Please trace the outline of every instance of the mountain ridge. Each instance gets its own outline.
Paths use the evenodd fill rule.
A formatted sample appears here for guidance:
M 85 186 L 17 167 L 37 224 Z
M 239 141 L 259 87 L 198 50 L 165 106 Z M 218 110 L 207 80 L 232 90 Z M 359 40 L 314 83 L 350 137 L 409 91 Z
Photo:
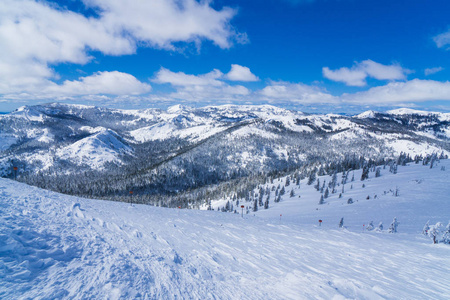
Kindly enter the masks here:
M 334 165 L 347 161 L 377 161 L 381 163 L 405 154 L 411 157 L 435 154 L 450 155 L 450 129 L 449 114 L 433 112 L 425 115 L 422 111 L 401 110 L 387 113 L 369 111 L 355 116 L 344 116 L 332 114 L 316 115 L 265 105 L 256 106 L 242 105 L 207 106 L 200 108 L 173 106 L 168 109 L 123 110 L 89 106 L 52 103 L 46 105 L 26 106 L 0 118 L 0 175 L 12 178 L 14 174 L 12 167 L 18 167 L 18 176 L 26 182 L 44 187 L 43 180 L 53 180 L 52 187 L 58 191 L 63 191 L 55 181 L 63 175 L 72 176 L 63 180 L 78 180 L 75 176 L 90 173 L 91 182 L 77 184 L 81 186 L 92 184 L 114 186 L 108 194 L 89 195 L 99 197 L 134 189 L 150 195 L 179 192 L 249 176 L 305 168 L 310 169 L 308 165 Z M 114 178 L 120 183 L 112 182 L 109 178 Z

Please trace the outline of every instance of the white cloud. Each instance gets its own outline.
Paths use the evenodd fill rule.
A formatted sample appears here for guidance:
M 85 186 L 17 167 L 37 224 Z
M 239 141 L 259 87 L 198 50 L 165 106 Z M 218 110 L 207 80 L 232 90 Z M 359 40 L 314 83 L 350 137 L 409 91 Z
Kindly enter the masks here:
M 251 94 L 250 90 L 243 86 L 239 85 L 230 85 L 224 82 L 223 80 L 225 76 L 222 72 L 216 69 L 208 73 L 198 75 L 186 74 L 182 72 L 173 72 L 162 67 L 156 74 L 154 79 L 152 81 L 156 83 L 163 84 L 167 83 L 171 85 L 175 88 L 176 92 L 170 94 L 169 98 L 185 101 L 212 101 L 216 100 L 229 101 L 239 101 L 241 97 L 246 97 Z
M 229 23 L 236 13 L 233 9 L 226 7 L 221 10 L 216 10 L 211 7 L 209 1 L 181 0 L 183 1 L 169 0 L 134 1 L 131 5 L 129 1 L 117 0 L 84 0 L 85 4 L 91 7 L 99 8 L 102 23 L 116 33 L 121 33 L 126 32 L 139 41 L 147 42 L 155 46 L 163 48 L 173 48 L 173 42 L 180 41 L 191 41 L 200 42 L 201 39 L 207 39 L 212 41 L 221 48 L 228 48 L 232 45 L 232 41 L 236 34 Z
M 445 69 L 442 67 L 435 67 L 433 68 L 428 68 L 424 70 L 425 77 L 426 76 L 431 75 L 439 72 Z
M 98 72 L 90 76 L 78 78 L 80 80 L 71 81 L 65 80 L 62 85 L 54 85 L 49 87 L 43 91 L 45 94 L 66 95 L 72 96 L 77 95 L 96 95 L 100 94 L 115 95 L 138 95 L 150 92 L 151 88 L 150 84 L 142 83 L 133 76 L 129 74 L 116 71 L 111 72 Z
M 0 94 L 26 93 L 31 95 L 54 85 L 54 80 L 58 78 L 51 66 L 61 63 L 84 64 L 92 60 L 91 51 L 95 50 L 107 55 L 121 55 L 135 53 L 137 46 L 154 47 L 174 51 L 178 42 L 193 43 L 198 47 L 203 40 L 208 40 L 222 48 L 230 48 L 234 42 L 245 41 L 245 35 L 237 33 L 230 23 L 237 11 L 226 7 L 220 10 L 212 9 L 210 1 L 180 0 L 127 1 L 121 0 L 84 0 L 86 7 L 96 10 L 97 16 L 87 17 L 79 13 L 58 7 L 54 2 L 27 0 L 1 0 L 0 8 Z
M 334 81 L 340 82 L 344 82 L 347 86 L 364 86 L 367 84 L 365 80 L 367 78 L 367 74 L 363 70 L 351 69 L 344 67 L 337 70 L 331 70 L 327 67 L 323 67 L 322 72 L 324 77 Z
M 351 68 L 343 67 L 336 70 L 332 70 L 327 67 L 322 68 L 323 76 L 334 81 L 342 82 L 349 86 L 366 86 L 366 77 L 371 77 L 380 80 L 406 80 L 406 75 L 412 71 L 402 68 L 399 64 L 385 65 L 369 60 L 365 60 L 356 64 Z
M 434 37 L 433 38 L 434 42 L 435 42 L 437 47 L 440 48 L 441 48 L 450 44 L 450 30 L 447 30 L 449 31 L 440 34 Z
M 332 95 L 322 91 L 318 87 L 310 86 L 305 84 L 299 83 L 292 83 L 280 81 L 273 82 L 256 93 L 260 96 L 265 100 L 273 102 L 280 101 L 287 102 L 291 102 L 299 104 L 329 103 L 334 103 L 338 101 L 338 98 L 333 96 Z
M 259 81 L 258 77 L 252 73 L 248 67 L 242 66 L 236 64 L 232 64 L 230 72 L 226 74 L 226 79 L 230 80 L 231 81 L 241 81 L 246 82 Z
M 168 83 L 174 86 L 221 86 L 225 84 L 225 83 L 219 80 L 223 77 L 223 73 L 216 69 L 206 74 L 198 75 L 194 75 L 186 74 L 182 72 L 173 72 L 165 68 L 161 68 L 157 73 L 153 81 L 161 84 Z
M 414 79 L 414 80 L 403 82 L 391 82 L 383 86 L 374 87 L 366 91 L 350 94 L 342 94 L 341 99 L 345 102 L 356 103 L 360 104 L 385 105 L 400 103 L 405 103 L 420 102 L 442 100 L 450 100 L 450 82 L 442 82 L 430 80 L 426 80 Z

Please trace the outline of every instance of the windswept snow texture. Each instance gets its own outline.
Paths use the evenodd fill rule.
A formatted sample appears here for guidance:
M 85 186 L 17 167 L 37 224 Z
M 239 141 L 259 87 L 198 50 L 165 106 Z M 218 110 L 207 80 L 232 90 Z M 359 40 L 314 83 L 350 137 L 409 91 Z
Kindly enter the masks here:
M 351 195 L 356 203 L 346 204 L 334 194 L 316 211 L 318 196 L 302 182 L 296 193 L 302 198 L 285 196 L 281 202 L 255 214 L 241 215 L 214 211 L 177 210 L 115 202 L 89 200 L 52 193 L 5 179 L 0 179 L 0 298 L 5 299 L 306 299 L 450 299 L 450 245 L 434 244 L 420 233 L 425 220 L 447 222 L 449 218 L 449 161 L 442 161 L 432 169 L 421 165 L 401 167 L 396 175 L 383 170 L 381 177 L 364 181 L 366 187 L 362 188 L 358 177 L 353 183 L 354 188 L 345 193 L 345 199 Z M 385 229 L 394 215 L 400 220 L 399 233 L 375 232 L 362 232 L 362 221 L 385 221 Z M 385 190 L 397 186 L 401 189 L 399 196 L 385 195 L 377 199 L 365 200 L 364 195 L 382 194 Z M 336 228 L 341 217 L 345 217 L 343 230 Z M 315 225 L 319 216 L 324 221 L 321 227 Z

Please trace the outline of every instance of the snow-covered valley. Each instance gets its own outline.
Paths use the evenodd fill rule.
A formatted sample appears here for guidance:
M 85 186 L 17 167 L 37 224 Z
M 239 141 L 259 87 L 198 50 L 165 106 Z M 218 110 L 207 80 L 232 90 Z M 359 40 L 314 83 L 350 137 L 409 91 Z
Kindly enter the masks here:
M 446 226 L 450 218 L 450 161 L 442 160 L 432 168 L 413 163 L 408 166 L 399 166 L 397 175 L 382 168 L 380 177 L 374 177 L 371 172 L 368 179 L 360 182 L 361 170 L 354 172 L 355 180 L 347 183 L 341 199 L 337 193 L 330 195 L 322 205 L 318 205 L 320 193 L 304 180 L 298 185 L 291 183 L 278 203 L 270 202 L 269 208 L 246 214 L 164 208 L 117 202 L 84 199 L 50 192 L 5 179 L 0 180 L 0 299 L 240 299 L 450 299 L 450 245 L 433 243 L 429 237 L 422 235 L 422 228 L 429 219 L 431 225 L 441 221 Z M 377 226 L 380 221 L 385 225 L 383 231 L 363 230 L 371 220 Z M 399 222 L 397 233 L 388 233 L 387 229 L 394 216 Z M 285 183 L 286 177 L 274 180 L 273 185 Z M 344 228 L 338 228 L 339 220 L 344 216 Z M 318 177 L 321 182 L 330 180 L 330 176 Z M 216 207 L 223 205 L 224 199 L 213 203 Z M 346 204 L 349 198 L 355 201 L 351 204 Z M 292 188 L 295 196 L 289 196 Z M 324 220 L 319 227 L 318 219 Z

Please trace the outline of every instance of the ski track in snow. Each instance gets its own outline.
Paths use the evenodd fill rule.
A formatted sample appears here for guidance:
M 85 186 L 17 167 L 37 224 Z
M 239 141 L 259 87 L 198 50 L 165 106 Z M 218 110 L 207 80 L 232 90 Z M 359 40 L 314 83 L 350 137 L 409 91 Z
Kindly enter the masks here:
M 450 211 L 448 191 L 449 172 L 415 165 L 399 168 L 399 174 L 370 179 L 364 192 L 388 190 L 387 179 L 394 187 L 397 183 L 405 197 L 398 197 L 393 205 L 383 199 L 345 205 L 331 199 L 315 214 L 308 211 L 302 215 L 302 209 L 287 198 L 270 209 L 261 211 L 256 216 L 204 211 L 180 210 L 78 198 L 50 192 L 5 179 L 0 179 L 0 299 L 246 299 L 450 299 L 450 247 L 446 245 L 434 245 L 420 234 L 423 219 L 432 215 L 446 224 Z M 398 234 L 393 234 L 359 231 L 359 223 L 372 216 L 388 219 L 398 213 L 400 224 Z M 344 213 L 347 229 L 338 230 L 335 225 Z M 331 221 L 318 228 L 313 222 L 319 217 Z M 357 187 L 362 181 L 354 180 L 355 189 L 347 192 L 357 199 Z M 409 190 L 417 196 L 408 202 Z M 450 162 L 442 161 L 445 166 L 450 170 Z M 419 188 L 418 180 L 425 180 L 420 185 L 427 188 Z M 301 199 L 307 199 L 309 195 L 307 191 Z M 279 212 L 283 212 L 283 219 L 279 220 Z M 314 193 L 314 203 L 319 200 Z

